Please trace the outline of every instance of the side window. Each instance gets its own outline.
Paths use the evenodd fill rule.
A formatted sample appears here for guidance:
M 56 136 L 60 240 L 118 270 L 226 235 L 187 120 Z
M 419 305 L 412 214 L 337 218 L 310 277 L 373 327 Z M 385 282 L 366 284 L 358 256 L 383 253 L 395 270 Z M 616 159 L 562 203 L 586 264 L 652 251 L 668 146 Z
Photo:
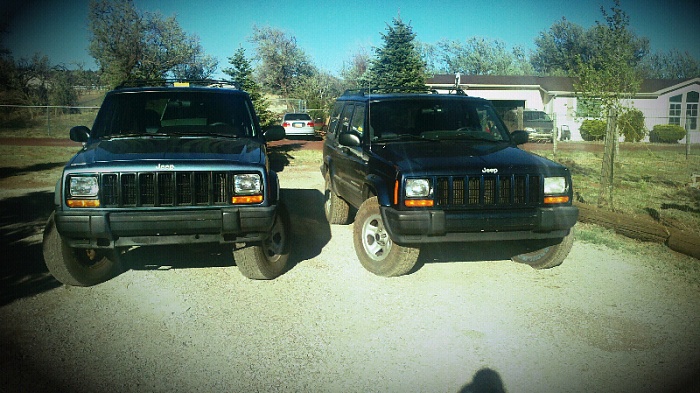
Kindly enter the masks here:
M 337 133 L 339 134 L 348 131 L 350 127 L 350 123 L 352 114 L 354 107 L 355 106 L 351 104 L 347 104 L 341 114 L 339 121 L 338 129 Z
M 364 105 L 363 105 L 357 105 L 356 104 L 351 123 L 351 130 L 359 134 L 361 139 L 364 132 L 365 107 Z
M 340 116 L 343 106 L 343 102 L 336 102 L 331 113 L 329 120 L 329 125 L 327 131 L 327 133 L 332 135 L 335 134 L 337 126 L 339 122 Z

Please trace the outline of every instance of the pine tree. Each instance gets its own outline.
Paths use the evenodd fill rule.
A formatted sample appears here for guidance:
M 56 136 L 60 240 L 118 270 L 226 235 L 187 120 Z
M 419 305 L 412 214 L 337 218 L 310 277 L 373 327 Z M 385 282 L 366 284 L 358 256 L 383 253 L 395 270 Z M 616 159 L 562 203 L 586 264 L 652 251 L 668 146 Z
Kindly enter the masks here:
M 387 33 L 382 35 L 384 46 L 376 49 L 376 58 L 371 61 L 370 76 L 371 87 L 399 87 L 416 91 L 425 91 L 425 65 L 414 42 L 416 35 L 412 30 L 411 26 L 404 23 L 400 18 L 393 19 L 393 26 L 387 26 Z
M 240 47 L 236 51 L 233 56 L 229 58 L 229 63 L 233 66 L 222 71 L 231 77 L 231 81 L 237 84 L 240 89 L 246 91 L 250 96 L 257 114 L 259 116 L 261 125 L 264 126 L 272 125 L 275 121 L 274 114 L 268 110 L 268 104 L 267 100 L 263 94 L 260 86 L 253 80 L 253 70 L 249 61 L 245 55 L 245 49 Z

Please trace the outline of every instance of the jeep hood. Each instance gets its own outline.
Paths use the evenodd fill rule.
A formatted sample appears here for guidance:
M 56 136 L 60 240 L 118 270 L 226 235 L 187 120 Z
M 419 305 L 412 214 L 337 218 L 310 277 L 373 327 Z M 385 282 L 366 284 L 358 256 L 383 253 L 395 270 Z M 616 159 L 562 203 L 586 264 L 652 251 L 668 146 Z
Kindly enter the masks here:
M 520 171 L 532 171 L 536 169 L 542 171 L 562 169 L 566 168 L 554 162 L 505 143 L 475 143 L 471 141 L 450 140 L 437 142 L 421 143 L 410 142 L 406 143 L 395 143 L 375 146 L 371 149 L 381 158 L 399 167 L 400 171 L 404 173 L 408 172 L 439 173 L 459 173 L 488 172 L 492 173 L 512 170 L 516 168 Z
M 205 161 L 226 161 L 234 163 L 239 162 L 255 164 L 265 164 L 264 146 L 257 142 L 249 139 L 238 139 L 211 137 L 156 137 L 142 138 L 124 138 L 100 141 L 87 146 L 72 159 L 69 166 L 88 166 L 101 163 L 136 162 L 152 161 L 165 164 L 176 161 L 186 161 L 194 163 Z

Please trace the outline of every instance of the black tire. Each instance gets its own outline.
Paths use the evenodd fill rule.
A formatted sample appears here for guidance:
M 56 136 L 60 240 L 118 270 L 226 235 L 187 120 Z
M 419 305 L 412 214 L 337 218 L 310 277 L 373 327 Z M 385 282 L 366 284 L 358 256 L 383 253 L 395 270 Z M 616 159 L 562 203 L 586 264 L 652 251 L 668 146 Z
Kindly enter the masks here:
M 106 249 L 85 249 L 69 247 L 57 231 L 53 212 L 47 222 L 43 236 L 43 254 L 46 266 L 51 274 L 61 283 L 74 286 L 92 286 L 108 280 L 120 274 L 124 271 L 117 251 Z
M 336 195 L 332 190 L 330 180 L 326 174 L 324 210 L 327 221 L 331 224 L 336 224 L 345 225 L 349 223 L 350 219 L 350 208 L 347 202 Z
M 527 253 L 522 254 L 512 257 L 513 261 L 526 264 L 535 269 L 549 269 L 561 265 L 569 253 L 572 247 L 574 238 L 574 230 L 572 227 L 568 235 L 563 238 L 559 243 L 553 245 L 549 245 Z
M 289 243 L 291 226 L 288 213 L 284 205 L 280 203 L 277 210 L 277 214 L 269 237 L 260 244 L 251 245 L 247 245 L 243 248 L 233 250 L 234 259 L 241 273 L 247 278 L 259 280 L 269 280 L 277 277 L 284 273 L 287 268 L 290 247 Z
M 415 267 L 419 254 L 419 248 L 402 246 L 393 242 L 386 231 L 381 215 L 377 198 L 373 197 L 367 200 L 360 206 L 354 222 L 353 234 L 354 248 L 359 259 L 364 268 L 376 275 L 389 277 L 400 276 L 408 273 Z

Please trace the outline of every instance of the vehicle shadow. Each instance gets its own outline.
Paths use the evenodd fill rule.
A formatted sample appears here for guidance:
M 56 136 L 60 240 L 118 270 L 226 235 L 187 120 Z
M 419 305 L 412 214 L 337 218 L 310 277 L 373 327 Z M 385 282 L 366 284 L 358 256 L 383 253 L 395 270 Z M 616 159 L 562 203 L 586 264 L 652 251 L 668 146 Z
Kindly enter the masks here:
M 289 211 L 292 230 L 290 238 L 291 249 L 290 260 L 290 269 L 297 264 L 320 255 L 321 251 L 329 242 L 331 238 L 331 230 L 330 225 L 326 219 L 323 208 L 324 204 L 324 195 L 317 189 L 281 189 L 281 198 Z
M 0 306 L 6 305 L 16 300 L 38 294 L 62 286 L 50 274 L 44 263 L 42 251 L 42 234 L 47 220 L 53 209 L 53 192 L 35 192 L 23 195 L 0 200 L 0 248 L 4 254 L 0 266 Z
M 282 172 L 286 166 L 289 166 L 294 158 L 290 153 L 292 151 L 298 150 L 303 147 L 303 143 L 290 143 L 286 144 L 273 145 L 268 146 L 268 158 L 270 163 L 270 167 L 273 171 L 278 172 Z
M 318 256 L 323 248 L 330 240 L 331 232 L 323 211 L 323 196 L 319 190 L 313 189 L 282 189 L 280 195 L 289 212 L 291 228 L 289 241 L 291 246 L 288 269 L 293 269 L 298 263 Z M 235 266 L 235 262 L 232 252 L 232 244 L 184 244 L 182 245 L 153 246 L 133 248 L 121 256 L 125 268 L 135 270 L 161 270 Z
M 513 257 L 521 254 L 530 252 L 534 250 L 532 241 L 485 241 L 481 242 L 439 243 L 422 244 L 417 269 L 427 263 L 464 262 L 495 261 L 509 260 Z
M 38 172 L 63 167 L 65 164 L 65 162 L 56 162 L 52 163 L 46 163 L 36 164 L 29 166 L 20 168 L 14 167 L 0 167 L 0 179 L 8 178 L 12 176 L 17 176 L 29 173 Z
M 232 255 L 232 246 L 224 244 L 213 244 L 192 244 L 170 245 L 157 245 L 133 248 L 120 256 L 125 269 L 136 270 L 155 270 L 188 269 L 218 267 L 226 267 L 235 265 Z
M 506 391 L 501 378 L 497 372 L 489 368 L 484 368 L 476 372 L 471 382 L 464 386 L 462 388 L 458 393 L 506 393 Z

